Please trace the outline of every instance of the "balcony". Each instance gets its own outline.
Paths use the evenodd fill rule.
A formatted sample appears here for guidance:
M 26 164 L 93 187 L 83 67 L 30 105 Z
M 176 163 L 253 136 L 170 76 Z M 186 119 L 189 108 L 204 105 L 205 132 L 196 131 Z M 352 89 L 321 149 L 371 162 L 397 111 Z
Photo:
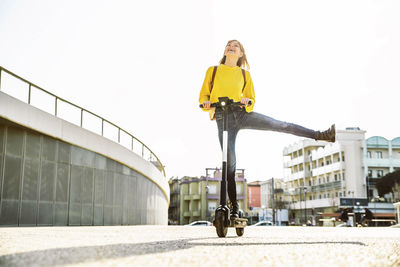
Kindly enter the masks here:
M 201 211 L 193 211 L 192 214 L 193 217 L 200 217 L 201 215 Z
M 184 200 L 191 200 L 191 195 L 184 195 Z
M 183 216 L 186 217 L 191 217 L 191 212 L 189 211 L 187 211 L 183 213 Z
M 336 162 L 332 164 L 319 167 L 312 170 L 312 176 L 316 176 L 325 174 L 326 173 L 330 173 L 336 171 L 338 171 L 342 169 L 345 169 L 345 163 L 343 162 Z
M 290 160 L 284 162 L 284 166 L 285 168 L 289 168 L 293 166 L 301 164 L 305 162 L 306 162 L 304 156 L 299 156 L 301 157 L 294 158 Z
M 314 185 L 311 187 L 311 191 L 313 192 L 317 192 L 329 190 L 334 189 L 338 189 L 342 187 L 341 185 L 341 181 L 336 181 L 327 183 L 324 184 Z
M 391 162 L 392 164 L 393 159 L 385 158 L 366 158 L 365 160 L 365 164 L 370 167 L 388 167 L 392 165 Z
M 192 196 L 192 200 L 200 200 L 201 199 L 201 195 L 199 194 L 195 194 L 193 195 Z

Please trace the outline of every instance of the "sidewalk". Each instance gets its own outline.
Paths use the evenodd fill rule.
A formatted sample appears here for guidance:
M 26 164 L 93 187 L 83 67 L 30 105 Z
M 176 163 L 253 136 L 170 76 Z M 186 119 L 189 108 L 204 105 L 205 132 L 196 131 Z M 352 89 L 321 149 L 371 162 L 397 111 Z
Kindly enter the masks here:
M 395 228 L 377 228 L 281 227 L 246 227 L 244 237 L 237 237 L 234 230 L 230 228 L 227 238 L 218 238 L 213 227 L 166 226 L 115 226 L 111 227 L 66 227 L 0 228 L 0 266 L 153 266 L 284 266 L 400 266 L 400 230 Z

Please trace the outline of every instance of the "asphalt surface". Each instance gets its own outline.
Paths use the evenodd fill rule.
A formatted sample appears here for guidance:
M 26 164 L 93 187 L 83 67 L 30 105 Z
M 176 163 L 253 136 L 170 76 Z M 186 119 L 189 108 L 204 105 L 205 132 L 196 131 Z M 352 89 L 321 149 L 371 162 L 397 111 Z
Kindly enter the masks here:
M 115 226 L 111 227 L 54 227 L 0 228 L 0 266 L 192 266 L 347 266 L 400 266 L 400 228 L 368 228 L 292 227 L 246 227 L 244 236 L 238 237 L 231 227 L 226 238 L 217 238 L 214 227 L 168 226 Z

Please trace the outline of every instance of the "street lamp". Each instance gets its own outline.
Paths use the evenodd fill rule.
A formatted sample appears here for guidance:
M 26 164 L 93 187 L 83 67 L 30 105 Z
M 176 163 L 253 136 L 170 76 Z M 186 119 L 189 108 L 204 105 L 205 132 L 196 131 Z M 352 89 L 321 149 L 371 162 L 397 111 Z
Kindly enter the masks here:
M 206 180 L 207 184 L 205 187 L 206 197 L 206 208 L 205 206 L 206 212 L 206 220 L 209 221 L 210 214 L 208 204 L 208 199 L 209 195 L 208 197 L 209 192 L 208 179 Z

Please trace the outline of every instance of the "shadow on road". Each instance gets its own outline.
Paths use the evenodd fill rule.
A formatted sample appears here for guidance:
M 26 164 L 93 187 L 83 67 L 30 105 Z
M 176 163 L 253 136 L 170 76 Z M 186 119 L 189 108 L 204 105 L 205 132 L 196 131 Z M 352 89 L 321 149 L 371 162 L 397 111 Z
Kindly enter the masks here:
M 94 261 L 102 259 L 118 258 L 158 253 L 162 253 L 179 250 L 187 249 L 198 246 L 222 247 L 235 246 L 268 246 L 291 245 L 323 245 L 338 244 L 349 245 L 366 246 L 363 242 L 340 241 L 332 241 L 288 242 L 240 242 L 241 241 L 246 241 L 245 238 L 236 238 L 239 242 L 230 243 L 220 242 L 225 239 L 211 237 L 213 238 L 200 238 L 160 241 L 140 243 L 122 244 L 115 244 L 99 246 L 89 246 L 62 248 L 58 248 L 18 253 L 0 256 L 0 266 L 18 266 L 43 265 L 50 266 L 70 264 L 75 264 Z M 216 241 L 200 242 L 203 240 L 214 240 Z M 227 239 L 232 239 L 228 237 Z

